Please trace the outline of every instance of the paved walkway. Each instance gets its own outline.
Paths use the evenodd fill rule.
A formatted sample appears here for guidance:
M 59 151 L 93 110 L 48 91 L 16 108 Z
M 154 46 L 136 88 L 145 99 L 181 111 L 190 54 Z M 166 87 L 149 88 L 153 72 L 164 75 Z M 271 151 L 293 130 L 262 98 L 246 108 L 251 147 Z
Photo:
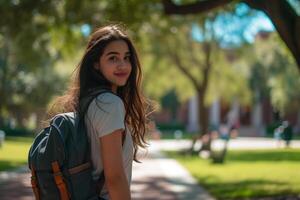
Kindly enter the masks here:
M 152 141 L 148 151 L 147 156 L 141 159 L 142 164 L 134 163 L 133 176 L 133 180 L 131 188 L 132 192 L 132 199 L 137 200 L 207 200 L 211 200 L 213 199 L 204 189 L 197 185 L 195 181 L 185 169 L 174 160 L 165 157 L 161 152 L 161 150 L 177 150 L 189 148 L 190 141 L 186 140 L 177 141 L 173 140 L 165 140 L 163 141 Z M 33 199 L 33 196 L 30 184 L 30 175 L 26 167 L 14 172 L 0 172 L 0 200 L 28 200 Z M 229 149 L 258 148 L 277 148 L 277 143 L 274 139 L 250 138 L 240 138 L 229 141 Z M 300 141 L 293 141 L 290 147 L 300 148 Z M 222 141 L 216 141 L 213 145 L 219 146 L 222 145 Z
M 268 138 L 248 137 L 239 137 L 241 138 L 231 139 L 228 144 L 228 149 L 272 149 L 285 148 L 285 146 L 284 141 L 280 141 L 280 143 L 276 140 L 272 138 Z M 189 140 L 161 140 L 159 141 L 155 141 L 151 144 L 159 143 L 160 149 L 163 150 L 180 150 L 187 149 L 191 146 L 191 141 Z M 224 143 L 224 141 L 220 139 L 215 139 L 212 144 L 212 148 L 215 149 L 220 148 Z M 291 149 L 292 148 L 300 148 L 300 140 L 292 140 L 290 144 Z M 195 143 L 195 148 L 197 148 L 201 146 L 200 142 Z
M 18 200 L 30 200 L 34 199 L 30 183 L 30 176 L 29 172 L 26 167 L 23 167 L 18 170 L 13 172 L 1 172 L 0 175 L 0 199 L 3 200 L 11 200 L 15 199 Z
M 203 188 L 198 185 L 193 177 L 176 161 L 172 159 L 166 158 L 160 151 L 162 147 L 162 142 L 158 141 L 159 142 L 152 142 L 145 157 L 141 159 L 142 163 L 134 163 L 133 170 L 133 182 L 131 188 L 132 194 L 132 198 L 136 200 L 204 200 L 214 200 Z

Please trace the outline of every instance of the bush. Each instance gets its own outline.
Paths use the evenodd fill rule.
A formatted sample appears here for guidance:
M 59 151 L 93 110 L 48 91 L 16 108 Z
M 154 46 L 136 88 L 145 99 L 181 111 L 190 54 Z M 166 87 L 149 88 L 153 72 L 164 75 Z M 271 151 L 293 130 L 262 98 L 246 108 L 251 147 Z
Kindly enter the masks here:
M 178 130 L 179 130 L 183 131 L 185 128 L 184 124 L 176 122 L 174 123 L 159 123 L 157 124 L 157 128 L 161 131 L 172 132 Z
M 5 127 L 1 127 L 0 129 L 4 131 L 7 137 L 8 136 L 33 136 L 34 134 L 34 132 L 35 131 L 24 128 L 15 128 Z

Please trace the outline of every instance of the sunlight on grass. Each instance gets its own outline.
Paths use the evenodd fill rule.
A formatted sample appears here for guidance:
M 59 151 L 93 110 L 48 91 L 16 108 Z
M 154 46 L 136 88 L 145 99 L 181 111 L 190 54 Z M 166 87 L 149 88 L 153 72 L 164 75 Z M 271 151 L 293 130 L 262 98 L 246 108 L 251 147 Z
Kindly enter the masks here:
M 198 181 L 202 185 L 212 194 L 218 198 L 223 199 L 235 199 L 260 196 L 286 195 L 289 194 L 300 194 L 300 149 L 286 149 L 282 150 L 263 150 L 241 151 L 230 151 L 225 164 L 213 164 L 208 160 L 204 160 L 196 156 L 184 156 L 172 152 L 168 152 L 168 155 L 178 160 L 181 164 L 187 168 L 190 172 Z
M 30 146 L 33 140 L 32 138 L 12 137 L 8 137 L 1 148 L 0 149 L 0 171 L 13 169 L 14 168 L 18 167 L 27 163 L 27 157 L 29 149 Z

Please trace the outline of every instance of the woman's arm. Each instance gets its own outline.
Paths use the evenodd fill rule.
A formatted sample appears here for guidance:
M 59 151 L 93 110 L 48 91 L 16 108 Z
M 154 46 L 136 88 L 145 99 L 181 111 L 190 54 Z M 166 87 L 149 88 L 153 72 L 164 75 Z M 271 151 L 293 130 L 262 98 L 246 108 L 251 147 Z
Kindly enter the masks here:
M 108 189 L 109 195 L 111 200 L 131 200 L 130 194 L 130 190 L 128 182 L 125 173 L 123 164 L 122 151 L 122 139 L 123 129 L 114 131 L 113 133 L 107 135 L 100 138 L 101 149 L 100 150 L 102 157 L 106 185 Z

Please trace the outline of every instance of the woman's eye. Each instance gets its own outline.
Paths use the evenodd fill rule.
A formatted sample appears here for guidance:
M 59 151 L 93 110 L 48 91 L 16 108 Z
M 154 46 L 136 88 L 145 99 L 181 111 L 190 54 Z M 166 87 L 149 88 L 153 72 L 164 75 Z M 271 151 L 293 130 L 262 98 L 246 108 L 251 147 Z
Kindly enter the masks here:
M 114 56 L 113 56 L 108 59 L 111 61 L 117 61 L 117 58 Z
M 110 58 L 109 56 L 109 61 L 113 62 L 117 62 L 121 59 L 116 56 L 111 56 Z M 124 56 L 124 60 L 127 62 L 130 62 L 130 56 L 126 56 L 125 58 Z

